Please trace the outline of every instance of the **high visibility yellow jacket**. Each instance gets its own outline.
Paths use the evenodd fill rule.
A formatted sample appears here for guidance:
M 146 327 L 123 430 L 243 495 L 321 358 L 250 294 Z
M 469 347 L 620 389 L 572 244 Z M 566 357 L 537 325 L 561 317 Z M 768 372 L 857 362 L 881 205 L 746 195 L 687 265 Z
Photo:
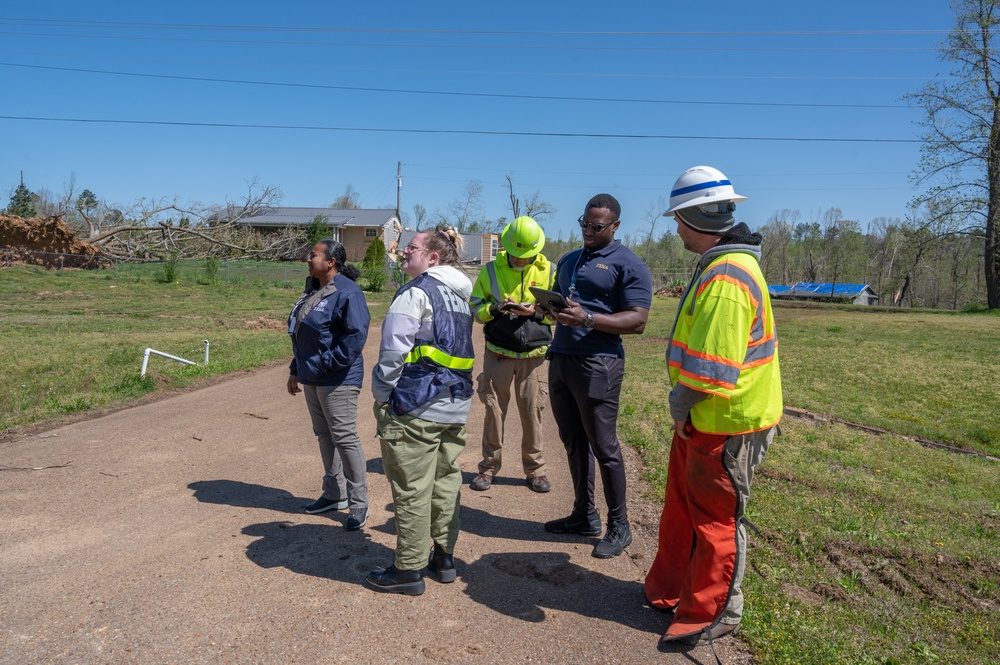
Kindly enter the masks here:
M 703 268 L 688 288 L 682 300 L 667 353 L 667 362 L 671 385 L 681 384 L 709 396 L 692 407 L 690 414 L 692 425 L 700 432 L 718 434 L 739 434 L 765 429 L 779 423 L 783 410 L 778 353 L 778 341 L 767 286 L 759 267 L 757 248 L 740 245 L 736 252 L 732 246 L 718 246 L 705 253 L 700 264 Z
M 554 266 L 544 255 L 538 254 L 533 262 L 522 271 L 517 271 L 510 266 L 505 251 L 501 251 L 495 260 L 482 267 L 473 288 L 469 303 L 475 317 L 479 322 L 483 323 L 487 349 L 511 358 L 531 358 L 544 356 L 551 341 L 551 326 L 553 322 L 546 318 L 538 320 L 522 317 L 509 318 L 505 313 L 495 318 L 490 312 L 490 306 L 509 298 L 518 303 L 535 303 L 535 298 L 529 288 L 533 286 L 548 290 L 553 288 L 555 276 Z

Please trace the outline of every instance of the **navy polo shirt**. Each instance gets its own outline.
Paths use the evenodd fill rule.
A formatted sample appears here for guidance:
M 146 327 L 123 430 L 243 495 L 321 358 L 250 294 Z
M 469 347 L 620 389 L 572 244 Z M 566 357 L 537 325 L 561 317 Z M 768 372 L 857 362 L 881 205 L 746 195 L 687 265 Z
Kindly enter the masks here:
M 558 262 L 554 289 L 578 303 L 587 312 L 598 314 L 611 314 L 635 307 L 650 309 L 652 299 L 652 285 L 650 272 L 645 263 L 616 239 L 608 245 L 592 252 L 583 247 L 564 256 Z M 620 336 L 582 327 L 557 324 L 550 352 L 574 355 L 625 357 Z

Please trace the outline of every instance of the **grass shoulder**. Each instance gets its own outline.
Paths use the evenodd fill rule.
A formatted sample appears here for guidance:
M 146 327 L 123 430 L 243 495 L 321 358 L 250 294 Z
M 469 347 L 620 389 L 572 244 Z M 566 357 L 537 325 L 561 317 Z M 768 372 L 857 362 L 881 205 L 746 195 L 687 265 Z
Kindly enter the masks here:
M 204 273 L 179 271 L 174 281 L 164 281 L 155 266 L 134 266 L 119 270 L 49 272 L 35 267 L 18 267 L 4 270 L 0 282 L 0 320 L 6 335 L 0 350 L 0 431 L 11 431 L 84 412 L 129 404 L 152 393 L 181 389 L 210 378 L 259 367 L 290 357 L 286 318 L 303 285 L 306 271 L 302 264 L 279 265 L 263 279 L 254 266 L 239 276 L 231 268 L 228 280 L 206 281 Z M 139 378 L 143 352 L 147 347 L 200 363 L 192 367 L 152 355 L 147 376 Z M 389 294 L 368 294 L 373 320 L 380 320 L 388 306 Z M 204 357 L 203 340 L 209 340 L 210 364 L 200 364 Z
M 742 633 L 758 663 L 994 663 L 1000 653 L 995 637 L 1000 631 L 1000 493 L 995 461 L 924 448 L 900 436 L 876 436 L 846 428 L 786 419 L 755 480 L 747 516 L 763 533 L 750 536 L 749 567 L 744 587 L 748 598 Z M 917 436 L 926 436 L 997 454 L 996 388 L 984 379 L 998 369 L 988 349 L 996 349 L 998 322 L 995 317 L 915 312 L 869 312 L 865 308 L 777 308 L 785 403 Z M 670 386 L 665 377 L 664 354 L 678 300 L 657 298 L 644 336 L 626 339 L 626 373 L 619 426 L 621 439 L 639 450 L 657 499 L 662 499 L 672 431 L 667 402 Z

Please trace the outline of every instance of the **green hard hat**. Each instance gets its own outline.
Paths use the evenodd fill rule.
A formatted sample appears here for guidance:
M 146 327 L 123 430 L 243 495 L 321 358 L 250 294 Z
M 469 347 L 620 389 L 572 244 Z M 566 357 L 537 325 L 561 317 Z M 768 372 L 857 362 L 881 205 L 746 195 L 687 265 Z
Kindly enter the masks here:
M 526 216 L 520 216 L 506 226 L 501 234 L 501 242 L 507 253 L 517 258 L 527 258 L 537 255 L 543 249 L 545 242 L 544 231 L 533 218 Z

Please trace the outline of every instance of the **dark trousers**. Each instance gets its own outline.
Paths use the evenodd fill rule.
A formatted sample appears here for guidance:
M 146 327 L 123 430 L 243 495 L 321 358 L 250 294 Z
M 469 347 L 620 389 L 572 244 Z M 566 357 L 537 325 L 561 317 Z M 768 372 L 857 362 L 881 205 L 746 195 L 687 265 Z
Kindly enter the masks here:
M 550 402 L 560 437 L 566 449 L 575 495 L 573 514 L 582 516 L 594 512 L 594 466 L 595 458 L 600 469 L 608 511 L 608 522 L 623 523 L 627 521 L 626 495 L 626 477 L 621 449 L 616 430 L 620 392 L 624 371 L 624 359 L 605 356 L 580 356 L 552 353 L 549 365 L 549 382 Z

